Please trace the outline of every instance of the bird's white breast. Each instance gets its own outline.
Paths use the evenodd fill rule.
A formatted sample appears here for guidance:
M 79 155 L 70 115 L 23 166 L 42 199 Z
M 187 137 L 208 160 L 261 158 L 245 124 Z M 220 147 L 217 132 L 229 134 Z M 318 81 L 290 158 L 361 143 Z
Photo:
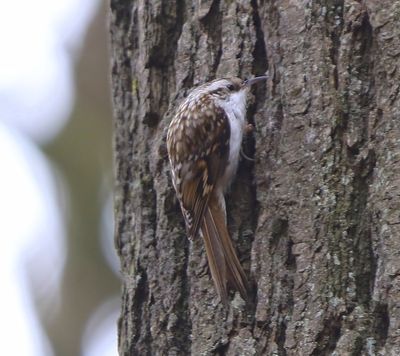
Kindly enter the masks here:
M 222 185 L 225 190 L 229 186 L 235 175 L 238 167 L 239 157 L 242 141 L 243 131 L 245 123 L 246 109 L 246 91 L 242 90 L 229 96 L 228 100 L 218 100 L 218 103 L 225 111 L 229 120 L 230 128 L 230 140 L 229 161 L 222 180 Z

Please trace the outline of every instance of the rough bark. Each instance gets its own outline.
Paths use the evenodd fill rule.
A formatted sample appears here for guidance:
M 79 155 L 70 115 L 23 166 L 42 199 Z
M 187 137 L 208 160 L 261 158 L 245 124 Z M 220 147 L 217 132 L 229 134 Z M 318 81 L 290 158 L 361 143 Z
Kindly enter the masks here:
M 112 95 L 114 104 L 116 189 L 115 194 L 116 243 L 121 259 L 123 281 L 122 310 L 119 325 L 119 353 L 126 355 L 400 355 L 400 199 L 400 73 L 398 67 L 400 52 L 400 2 L 391 0 L 373 1 L 303 1 L 289 0 L 269 1 L 111 0 Z M 246 306 L 237 294 L 233 297 L 228 311 L 219 303 L 209 275 L 202 240 L 187 241 L 179 208 L 172 189 L 165 147 L 165 132 L 174 108 L 191 87 L 217 77 L 233 75 L 244 77 L 263 74 L 267 69 L 270 77 L 266 87 L 257 89 L 248 111 L 248 120 L 255 125 L 254 134 L 246 138 L 242 149 L 256 161 L 241 160 L 237 178 L 227 199 L 229 229 L 245 269 L 253 282 L 253 302 Z

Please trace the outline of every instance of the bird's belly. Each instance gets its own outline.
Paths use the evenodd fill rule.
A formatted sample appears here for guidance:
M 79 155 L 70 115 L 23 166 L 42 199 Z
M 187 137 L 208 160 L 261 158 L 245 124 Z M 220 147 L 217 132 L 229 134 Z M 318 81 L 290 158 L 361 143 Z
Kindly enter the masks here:
M 222 178 L 222 184 L 225 190 L 229 187 L 233 180 L 235 176 L 238 167 L 240 151 L 241 147 L 243 131 L 244 120 L 242 120 L 235 115 L 229 115 L 230 129 L 230 133 L 229 156 L 228 163 Z

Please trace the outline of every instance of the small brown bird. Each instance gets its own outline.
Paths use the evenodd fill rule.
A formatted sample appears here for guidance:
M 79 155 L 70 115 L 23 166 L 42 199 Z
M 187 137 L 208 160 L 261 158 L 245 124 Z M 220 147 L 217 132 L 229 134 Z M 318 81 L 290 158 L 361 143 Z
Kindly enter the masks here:
M 226 224 L 226 214 L 224 194 L 235 176 L 238 165 L 243 133 L 246 125 L 246 105 L 247 93 L 250 86 L 268 77 L 262 76 L 246 80 L 234 77 L 214 80 L 195 88 L 181 104 L 170 124 L 167 135 L 167 146 L 172 175 L 172 180 L 181 208 L 185 222 L 188 236 L 191 240 L 198 235 L 199 229 L 204 240 L 210 270 L 217 292 L 225 305 L 228 300 L 227 286 L 228 282 L 239 291 L 243 298 L 247 300 L 248 282 L 231 241 Z

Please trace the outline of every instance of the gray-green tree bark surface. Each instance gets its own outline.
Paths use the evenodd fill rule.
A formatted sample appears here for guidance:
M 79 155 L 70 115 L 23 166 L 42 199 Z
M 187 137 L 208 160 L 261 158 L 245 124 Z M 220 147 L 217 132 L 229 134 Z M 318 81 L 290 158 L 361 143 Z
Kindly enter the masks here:
M 281 0 L 269 1 L 111 0 L 112 97 L 114 102 L 116 191 L 115 196 L 116 243 L 121 259 L 123 284 L 121 317 L 119 323 L 119 351 L 122 355 L 400 355 L 400 72 L 398 66 L 400 55 L 400 2 L 391 0 L 373 1 L 311 1 Z M 164 138 L 174 109 L 193 86 L 217 77 L 262 75 L 268 70 L 270 78 L 266 85 L 254 90 L 247 117 L 256 129 L 244 140 L 243 149 L 255 162 L 242 159 L 236 179 L 227 198 L 228 223 L 230 232 L 243 265 L 252 282 L 252 303 L 246 305 L 238 295 L 231 295 L 230 309 L 224 309 L 216 295 L 208 270 L 203 244 L 200 238 L 191 243 L 186 239 L 183 220 L 172 188 Z

